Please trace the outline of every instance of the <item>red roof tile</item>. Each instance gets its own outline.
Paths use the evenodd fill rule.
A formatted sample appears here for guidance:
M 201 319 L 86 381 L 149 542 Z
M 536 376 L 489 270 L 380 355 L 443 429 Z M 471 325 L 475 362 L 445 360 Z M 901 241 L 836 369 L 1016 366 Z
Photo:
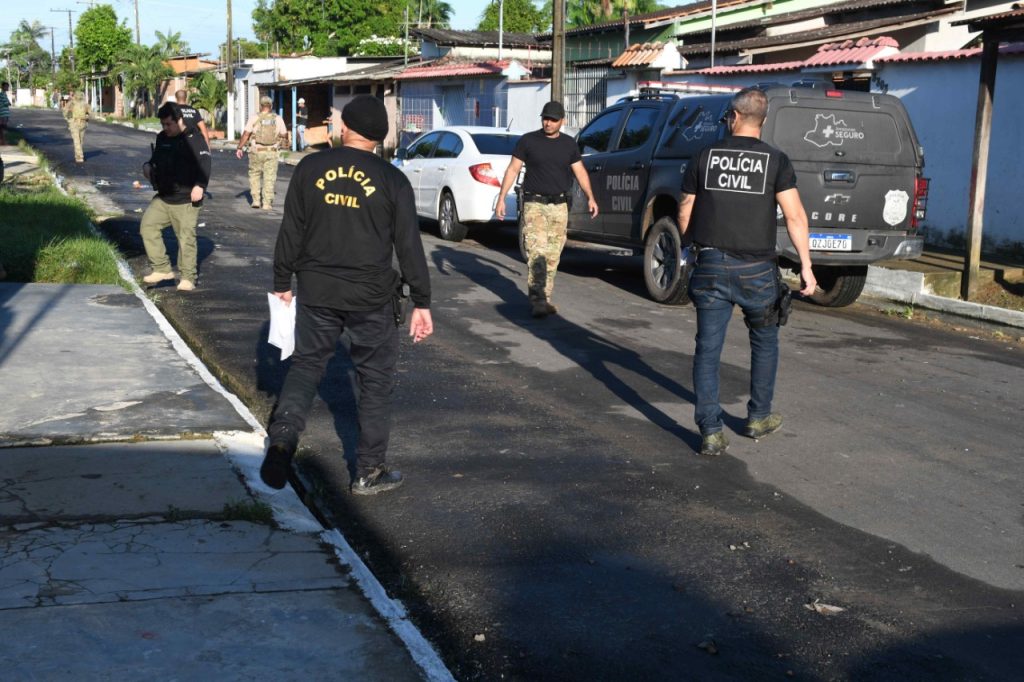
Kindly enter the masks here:
M 412 67 L 395 76 L 396 80 L 474 76 L 500 75 L 504 69 L 508 67 L 510 62 L 508 60 L 499 61 L 468 63 L 451 63 L 447 64 Z
M 616 58 L 612 64 L 612 68 L 647 66 L 656 61 L 663 54 L 666 44 L 659 42 L 636 44 L 632 45 Z
M 787 71 L 797 71 L 804 66 L 804 61 L 790 61 L 777 63 L 746 65 L 718 66 L 698 70 L 686 71 L 684 73 L 691 74 L 722 75 L 731 74 L 754 73 L 767 73 Z
M 832 66 L 846 64 L 861 64 L 869 62 L 885 53 L 891 53 L 899 48 L 898 42 L 889 37 L 880 37 L 873 39 L 865 38 L 825 44 L 819 47 L 816 53 L 804 62 L 803 67 L 826 66 Z
M 945 61 L 967 59 L 980 56 L 982 48 L 971 48 L 958 50 L 904 53 L 878 58 L 877 63 L 900 63 L 934 61 Z M 1015 55 L 1024 54 L 1024 43 L 1013 43 L 1000 46 L 999 51 L 1000 55 Z

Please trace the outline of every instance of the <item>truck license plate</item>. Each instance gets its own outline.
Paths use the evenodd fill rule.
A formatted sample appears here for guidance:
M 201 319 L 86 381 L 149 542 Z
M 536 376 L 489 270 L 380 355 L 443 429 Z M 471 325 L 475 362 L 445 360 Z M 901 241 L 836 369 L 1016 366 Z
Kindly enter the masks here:
M 810 250 L 815 251 L 852 251 L 852 235 L 848 234 L 828 234 L 812 233 L 810 236 Z

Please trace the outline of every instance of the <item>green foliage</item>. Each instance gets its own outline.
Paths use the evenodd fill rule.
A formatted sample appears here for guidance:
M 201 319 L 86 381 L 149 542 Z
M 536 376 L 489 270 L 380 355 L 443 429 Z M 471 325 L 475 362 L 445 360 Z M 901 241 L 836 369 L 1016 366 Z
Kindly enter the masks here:
M 232 57 L 234 61 L 238 61 L 240 52 L 242 60 L 254 58 L 266 58 L 269 53 L 269 48 L 267 44 L 243 38 L 235 38 L 232 42 Z M 218 54 L 223 55 L 225 49 L 226 43 L 220 43 L 218 50 Z
M 8 42 L 0 46 L 0 51 L 7 55 L 8 66 L 12 69 L 11 76 L 17 86 L 39 87 L 45 85 L 49 78 L 49 72 L 52 68 L 52 58 L 49 52 L 42 48 L 38 41 L 49 33 L 49 29 L 37 20 L 31 23 L 22 19 L 18 26 L 12 33 Z
M 503 15 L 503 30 L 507 32 L 528 33 L 535 33 L 549 30 L 551 25 L 551 15 L 538 8 L 531 0 L 505 0 Z M 499 26 L 499 7 L 497 1 L 492 1 L 481 15 L 477 30 L 482 31 L 497 31 Z
M 166 33 L 155 31 L 156 42 L 154 45 L 161 53 L 165 57 L 170 57 L 186 55 L 190 53 L 190 47 L 187 41 L 181 40 L 181 32 L 172 32 L 169 28 Z
M 397 36 L 402 34 L 404 4 L 389 0 L 260 0 L 253 13 L 254 29 L 256 35 L 282 53 L 309 52 L 317 56 L 339 56 L 352 54 L 362 39 L 372 36 Z
M 125 97 L 138 97 L 144 101 L 147 114 L 151 114 L 155 109 L 155 100 L 159 93 L 163 81 L 174 76 L 174 71 L 164 62 L 164 57 L 159 46 L 142 46 L 129 44 L 122 54 L 122 58 L 116 69 L 123 77 Z
M 202 72 L 192 79 L 190 86 L 192 91 L 191 104 L 198 109 L 204 109 L 212 114 L 218 106 L 226 104 L 227 94 L 225 82 L 220 80 L 211 72 Z M 216 130 L 216 120 L 211 120 L 211 126 Z
M 75 28 L 76 45 L 75 50 L 76 65 L 80 73 L 101 72 L 111 69 L 132 45 L 132 32 L 125 24 L 119 24 L 113 7 L 109 5 L 97 5 L 83 12 Z
M 568 4 L 566 22 L 569 27 L 578 27 L 618 20 L 622 18 L 624 8 L 631 16 L 656 11 L 663 7 L 654 0 L 578 0 Z
M 446 28 L 450 26 L 450 20 L 454 10 L 449 3 L 442 0 L 412 0 L 410 7 L 410 21 L 414 21 L 416 25 L 422 28 Z
M 225 503 L 221 514 L 224 520 L 247 521 L 276 527 L 272 508 L 268 505 L 259 501 L 249 499 Z
M 114 253 L 109 244 L 91 231 L 88 225 L 89 213 L 82 203 L 59 192 L 44 175 L 38 174 L 46 181 L 11 189 L 6 186 L 0 192 L 0 248 L 7 273 L 7 281 L 28 282 L 120 284 Z

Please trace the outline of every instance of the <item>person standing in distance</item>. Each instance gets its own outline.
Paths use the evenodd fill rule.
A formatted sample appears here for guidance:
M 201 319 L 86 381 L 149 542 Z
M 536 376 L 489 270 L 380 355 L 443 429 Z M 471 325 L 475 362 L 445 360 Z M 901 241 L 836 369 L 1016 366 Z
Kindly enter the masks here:
M 249 149 L 249 178 L 253 209 L 272 210 L 272 203 L 274 198 L 280 147 L 287 144 L 288 136 L 287 129 L 282 118 L 272 111 L 272 98 L 263 95 L 260 99 L 260 112 L 252 116 L 246 124 L 243 134 L 236 151 L 237 158 L 242 159 L 243 150 L 251 138 L 252 143 Z
M 11 102 L 8 93 L 10 85 L 7 81 L 0 83 L 0 145 L 7 145 L 6 132 L 8 127 L 10 114 Z
M 542 129 L 523 135 L 518 141 L 504 176 L 495 211 L 498 221 L 505 218 L 505 200 L 524 164 L 526 168 L 523 190 L 523 235 L 527 255 L 528 277 L 527 283 L 532 315 L 539 319 L 558 312 L 551 302 L 554 280 L 566 238 L 570 193 L 574 176 L 588 201 L 588 211 L 593 219 L 598 215 L 598 207 L 592 192 L 589 179 L 575 140 L 561 131 L 566 116 L 561 102 L 550 101 L 541 109 Z
M 186 132 L 190 133 L 198 131 L 205 140 L 208 147 L 210 143 L 209 133 L 206 125 L 198 110 L 188 104 L 188 93 L 185 89 L 180 89 L 175 92 L 174 98 L 182 115 L 182 119 L 186 127 Z
M 297 101 L 296 122 L 296 127 L 298 140 L 299 151 L 305 150 L 307 146 L 305 139 L 305 133 L 307 128 L 308 118 L 308 108 L 307 110 L 305 99 L 300 97 Z
M 197 279 L 197 247 L 196 230 L 200 208 L 210 178 L 211 162 L 209 149 L 200 133 L 187 133 L 180 111 L 175 102 L 166 102 L 158 111 L 162 132 L 158 134 L 150 160 L 143 165 L 144 176 L 151 181 L 157 193 L 143 215 L 140 227 L 140 232 L 152 271 L 142 279 L 147 284 L 157 284 L 162 281 L 173 280 L 174 276 L 162 237 L 162 230 L 170 224 L 178 241 L 178 266 L 181 276 L 176 290 L 186 292 L 194 290 Z
M 757 88 L 745 88 L 734 96 L 724 120 L 731 135 L 701 151 L 684 172 L 678 222 L 684 243 L 691 241 L 699 249 L 696 267 L 690 281 L 690 296 L 697 310 L 696 347 L 693 364 L 693 379 L 696 398 L 695 420 L 702 436 L 700 455 L 721 455 L 729 445 L 723 430 L 719 392 L 720 357 L 734 305 L 742 308 L 751 346 L 750 398 L 744 435 L 756 440 L 781 428 L 782 416 L 771 411 L 778 360 L 778 334 L 784 287 L 776 261 L 777 204 L 782 210 L 790 237 L 801 261 L 802 294 L 810 295 L 816 287 L 809 251 L 808 221 L 796 185 L 796 174 L 786 154 L 759 139 L 768 108 L 767 96 Z
M 303 158 L 297 166 L 288 189 L 274 257 L 274 295 L 289 305 L 293 301 L 292 274 L 297 274 L 297 302 L 294 356 L 268 427 L 269 445 L 260 476 L 267 485 L 278 490 L 286 484 L 297 445 L 323 373 L 343 331 L 351 341 L 348 352 L 356 370 L 358 429 L 356 473 L 351 489 L 354 494 L 370 495 L 396 488 L 404 482 L 402 475 L 385 464 L 391 424 L 391 407 L 399 345 L 400 303 L 397 295 L 403 279 L 408 283 L 414 308 L 408 329 L 414 343 L 426 339 L 433 331 L 430 303 L 430 284 L 411 184 L 402 172 L 373 153 L 376 145 L 388 135 L 388 116 L 382 100 L 362 94 L 349 102 L 342 112 L 342 146 Z M 396 253 L 401 275 L 392 268 Z
M 74 158 L 76 163 L 84 163 L 84 133 L 92 114 L 91 109 L 82 92 L 76 92 L 73 97 L 70 104 L 65 110 L 64 114 L 67 121 L 72 138 L 74 149 Z

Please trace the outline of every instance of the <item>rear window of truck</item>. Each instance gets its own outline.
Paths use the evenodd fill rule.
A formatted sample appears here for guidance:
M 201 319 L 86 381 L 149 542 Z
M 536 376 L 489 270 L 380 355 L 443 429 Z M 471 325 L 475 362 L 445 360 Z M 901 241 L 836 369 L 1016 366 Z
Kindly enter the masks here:
M 915 165 L 916 158 L 906 133 L 901 133 L 897 119 L 885 110 L 869 111 L 816 108 L 804 106 L 782 106 L 771 116 L 763 136 L 770 143 L 785 151 L 791 160 L 873 164 L 884 165 Z

